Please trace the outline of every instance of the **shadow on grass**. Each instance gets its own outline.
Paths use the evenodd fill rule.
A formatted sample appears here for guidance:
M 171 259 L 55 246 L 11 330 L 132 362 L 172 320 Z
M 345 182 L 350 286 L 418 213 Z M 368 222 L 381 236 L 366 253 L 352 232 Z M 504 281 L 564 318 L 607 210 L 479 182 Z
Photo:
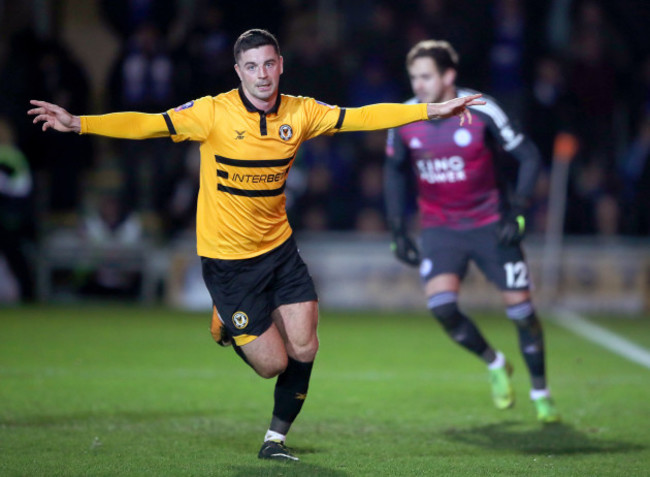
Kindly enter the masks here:
M 117 432 L 129 439 L 133 436 L 147 440 L 150 435 L 169 431 L 183 433 L 183 438 L 188 439 L 188 431 L 208 448 L 213 450 L 215 446 L 232 452 L 236 455 L 245 455 L 254 458 L 254 463 L 221 465 L 218 475 L 238 477 L 271 476 L 296 477 L 300 476 L 347 477 L 351 475 L 345 471 L 302 462 L 283 462 L 258 460 L 255 456 L 259 446 L 258 433 L 252 445 L 249 431 L 241 429 L 225 438 L 216 429 L 220 428 L 220 416 L 213 410 L 189 410 L 185 412 L 153 411 L 85 412 L 56 416 L 40 415 L 16 418 L 8 417 L 0 418 L 0 430 L 7 428 L 43 429 L 47 432 L 60 432 L 57 428 L 68 429 L 104 429 L 111 428 L 112 438 L 116 439 Z M 291 447 L 300 458 L 313 454 L 317 454 L 321 451 L 314 447 Z M 155 451 L 170 450 L 166 443 L 153 442 L 149 444 Z M 95 451 L 97 446 L 93 443 L 90 450 Z M 225 427 L 232 423 L 227 421 Z
M 449 440 L 496 450 L 510 450 L 526 454 L 550 454 L 563 455 L 605 453 L 622 453 L 643 451 L 645 447 L 640 445 L 618 441 L 609 441 L 591 437 L 588 432 L 597 433 L 597 428 L 586 432 L 577 430 L 569 424 L 559 423 L 544 426 L 534 430 L 521 428 L 521 423 L 510 421 L 497 423 L 465 429 L 451 428 L 443 431 L 443 436 Z

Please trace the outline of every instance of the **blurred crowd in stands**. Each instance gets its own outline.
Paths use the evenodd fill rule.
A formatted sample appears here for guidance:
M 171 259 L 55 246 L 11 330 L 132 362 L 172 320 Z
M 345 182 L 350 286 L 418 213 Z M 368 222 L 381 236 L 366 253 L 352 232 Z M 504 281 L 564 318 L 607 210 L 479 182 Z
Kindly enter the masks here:
M 308 1 L 300 0 L 228 2 L 204 0 L 96 0 L 102 21 L 121 45 L 108 77 L 100 79 L 102 95 L 92 89 L 88 67 L 78 60 L 60 33 L 66 28 L 55 7 L 49 35 L 39 35 L 33 25 L 10 28 L 11 18 L 0 17 L 3 32 L 0 41 L 0 239 L 3 250 L 11 250 L 59 227 L 70 227 L 89 240 L 136 240 L 147 233 L 164 242 L 193 232 L 199 150 L 192 144 L 173 145 L 169 139 L 128 142 L 42 132 L 26 117 L 29 99 L 36 98 L 58 103 L 76 114 L 130 110 L 160 112 L 195 98 L 230 90 L 239 84 L 233 69 L 232 45 L 238 34 L 251 27 L 267 28 L 278 36 L 286 63 L 280 91 L 349 107 L 378 102 L 402 102 L 412 97 L 403 59 L 411 46 L 422 38 L 449 39 L 461 56 L 458 84 L 493 95 L 539 146 L 546 161 L 531 214 L 532 233 L 545 231 L 549 176 L 557 133 L 568 133 L 577 139 L 578 151 L 571 165 L 565 231 L 569 234 L 650 236 L 650 36 L 647 29 L 650 13 L 644 0 L 599 1 L 595 0 L 402 0 Z M 313 139 L 302 147 L 287 185 L 289 215 L 295 230 L 329 230 L 384 231 L 382 164 L 384 157 L 385 131 Z M 22 174 L 22 189 L 11 182 Z M 0 2 L 0 14 L 12 8 Z M 109 54 L 98 48 L 95 55 Z

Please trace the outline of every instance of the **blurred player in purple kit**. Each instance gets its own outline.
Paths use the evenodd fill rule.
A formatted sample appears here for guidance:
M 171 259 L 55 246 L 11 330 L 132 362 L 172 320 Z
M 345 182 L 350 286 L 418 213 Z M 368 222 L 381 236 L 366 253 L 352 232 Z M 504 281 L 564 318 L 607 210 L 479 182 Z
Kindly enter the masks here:
M 474 117 L 470 124 L 459 125 L 455 120 L 421 121 L 390 130 L 388 135 L 385 180 L 387 214 L 393 237 L 392 248 L 398 259 L 419 267 L 429 309 L 453 340 L 482 359 L 488 366 L 493 402 L 498 409 L 507 409 L 514 405 L 515 398 L 510 379 L 512 367 L 503 354 L 488 343 L 471 319 L 459 310 L 457 301 L 461 283 L 470 260 L 500 289 L 508 317 L 516 324 L 521 351 L 533 382 L 530 396 L 535 405 L 538 420 L 546 423 L 559 421 L 559 415 L 549 392 L 546 379 L 543 332 L 531 300 L 527 263 L 520 245 L 525 231 L 525 211 L 536 181 L 541 162 L 536 146 L 514 126 L 499 105 L 492 98 L 484 98 L 488 103 L 480 108 L 471 108 Z M 415 97 L 407 103 L 438 102 L 475 93 L 455 85 L 458 57 L 449 42 L 428 40 L 416 44 L 407 55 L 407 68 Z M 421 234 L 421 252 L 406 232 L 405 215 L 408 180 L 413 170 L 417 184 Z M 504 190 L 499 172 L 495 166 L 496 148 L 500 148 L 519 162 L 516 184 L 512 191 Z

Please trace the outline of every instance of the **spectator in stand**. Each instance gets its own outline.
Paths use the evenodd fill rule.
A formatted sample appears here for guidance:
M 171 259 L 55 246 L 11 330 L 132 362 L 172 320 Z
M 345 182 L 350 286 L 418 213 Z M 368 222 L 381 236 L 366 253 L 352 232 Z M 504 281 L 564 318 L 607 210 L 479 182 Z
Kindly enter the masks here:
M 341 87 L 343 81 L 339 63 L 336 59 L 335 45 L 326 45 L 318 35 L 314 36 L 314 32 L 317 31 L 317 17 L 308 12 L 299 14 L 292 18 L 287 29 L 288 44 L 285 68 L 288 74 L 283 77 L 283 88 L 288 94 L 320 97 L 325 98 L 329 104 L 344 104 L 346 99 L 345 94 L 345 89 Z
M 126 44 L 124 52 L 117 60 L 111 73 L 109 90 L 110 108 L 128 111 L 158 112 L 177 102 L 176 66 L 164 40 L 156 26 L 150 23 L 142 23 L 135 31 Z M 169 188 L 172 180 L 171 171 L 176 158 L 168 153 L 165 140 L 131 142 L 121 145 L 121 167 L 126 177 L 126 200 L 140 210 L 155 211 L 161 212 L 170 193 Z
M 50 210 L 56 214 L 66 214 L 75 213 L 80 200 L 83 175 L 92 165 L 93 150 L 91 141 L 87 137 L 80 141 L 75 138 L 51 134 L 39 136 L 31 150 L 36 172 L 45 172 L 47 179 L 45 190 L 49 191 L 48 203 Z M 68 48 L 55 40 L 50 40 L 41 50 L 36 66 L 39 82 L 36 88 L 40 97 L 44 97 L 73 110 L 89 107 L 90 89 L 86 72 L 72 56 Z
M 35 141 L 30 140 L 30 135 L 34 131 L 29 127 L 29 123 L 25 124 L 22 104 L 29 99 L 29 90 L 39 87 L 41 78 L 37 71 L 38 58 L 42 49 L 42 44 L 38 39 L 34 31 L 30 29 L 25 29 L 14 33 L 9 39 L 0 35 L 0 93 L 0 114 L 7 117 L 14 124 L 18 142 L 28 157 L 32 157 L 30 145 L 34 145 Z
M 372 103 L 387 102 L 394 102 L 398 100 L 401 91 L 399 85 L 390 73 L 383 59 L 379 57 L 371 57 L 364 60 L 360 70 L 354 77 L 350 83 L 348 98 L 348 105 L 355 106 Z
M 360 2 L 346 2 L 344 16 L 347 28 L 347 44 L 353 44 L 357 47 L 346 49 L 345 54 L 350 64 L 349 76 L 355 80 L 359 65 L 364 65 L 366 59 L 373 58 L 377 61 L 381 61 L 392 77 L 395 71 L 401 71 L 403 64 L 403 52 L 407 47 L 402 31 L 396 6 L 392 2 L 386 1 L 378 1 L 367 4 Z M 400 96 L 407 93 L 407 88 L 401 88 Z M 357 21 L 363 18 L 363 22 Z
M 634 76 L 634 80 L 632 85 L 631 104 L 630 108 L 632 113 L 632 122 L 635 131 L 640 129 L 650 116 L 650 50 L 649 54 L 642 59 L 635 70 L 639 73 Z
M 356 156 L 349 142 L 338 138 L 316 137 L 305 143 L 300 149 L 290 176 L 287 181 L 287 207 L 292 224 L 298 229 L 319 230 L 329 229 L 338 230 L 351 229 L 354 221 L 354 210 L 349 205 L 357 195 L 353 179 L 354 163 Z
M 17 147 L 13 130 L 10 124 L 6 118 L 0 117 L 0 257 L 4 258 L 19 285 L 20 298 L 25 301 L 31 301 L 34 297 L 34 289 L 32 275 L 32 267 L 26 249 L 33 238 L 32 220 L 33 216 L 31 199 L 33 188 L 33 181 L 29 165 L 22 151 Z
M 53 211 L 57 216 L 73 213 L 79 198 L 80 182 L 85 171 L 90 166 L 92 154 L 91 142 L 86 139 L 80 141 L 49 134 L 36 137 L 20 110 L 20 105 L 29 99 L 28 90 L 38 91 L 39 96 L 59 102 L 72 109 L 88 107 L 89 89 L 86 72 L 71 54 L 67 47 L 55 39 L 43 43 L 32 30 L 23 30 L 13 36 L 4 55 L 0 60 L 0 115 L 4 115 L 13 125 L 16 143 L 27 157 L 36 182 L 35 194 L 39 194 L 39 202 L 44 204 L 47 212 Z
M 495 5 L 493 14 L 494 30 L 494 37 L 489 55 L 490 67 L 490 86 L 489 91 L 501 104 L 508 113 L 519 120 L 524 117 L 524 93 L 525 89 L 524 78 L 525 36 L 525 15 L 524 6 L 520 0 L 498 0 Z
M 575 107 L 580 113 L 580 119 L 574 123 L 580 139 L 581 149 L 578 159 L 585 163 L 596 160 L 603 161 L 603 166 L 609 171 L 613 167 L 615 141 L 613 131 L 613 120 L 621 92 L 618 88 L 623 69 L 623 63 L 629 55 L 627 45 L 622 43 L 614 49 L 618 37 L 614 28 L 606 21 L 606 17 L 600 4 L 592 0 L 586 0 L 580 6 L 574 23 L 570 57 L 568 67 L 568 89 L 575 103 Z
M 164 213 L 164 219 L 166 236 L 172 239 L 188 233 L 194 234 L 196 222 L 196 201 L 198 196 L 200 163 L 200 153 L 198 145 L 193 144 L 186 148 L 182 163 L 182 169 L 175 175 L 175 180 L 171 187 L 171 193 L 166 207 Z
M 358 196 L 356 202 L 357 208 L 355 224 L 355 230 L 360 232 L 375 233 L 386 231 L 386 224 L 384 218 L 384 207 L 383 168 L 380 162 L 370 162 L 363 165 L 359 171 L 358 188 Z
M 149 112 L 158 111 L 171 101 L 175 101 L 174 64 L 164 38 L 156 26 L 151 23 L 144 23 L 138 27 L 125 43 L 124 50 L 117 60 L 112 71 L 109 84 L 110 106 L 115 108 L 128 109 L 139 109 Z
M 619 165 L 619 169 L 624 185 L 622 189 L 623 209 L 623 232 L 632 235 L 650 235 L 650 194 L 650 110 L 636 136 L 625 153 Z
M 543 56 L 536 62 L 534 76 L 530 90 L 529 105 L 527 117 L 528 130 L 533 140 L 539 147 L 542 159 L 548 167 L 553 156 L 553 147 L 556 135 L 562 130 L 568 129 L 570 124 L 568 107 L 567 103 L 566 80 L 562 66 L 559 60 L 551 56 Z
M 216 90 L 220 91 L 228 88 L 232 81 L 232 64 L 231 51 L 233 42 L 224 26 L 224 9 L 217 4 L 209 3 L 198 17 L 198 24 L 189 33 L 184 43 L 180 60 L 189 62 L 189 69 L 190 97 L 201 97 L 209 94 Z
M 125 202 L 119 191 L 100 191 L 96 207 L 91 209 L 83 216 L 79 233 L 86 246 L 102 246 L 110 248 L 110 253 L 102 257 L 96 265 L 87 270 L 88 275 L 81 291 L 91 295 L 107 296 L 136 297 L 141 279 L 140 273 L 123 269 L 123 261 L 120 257 L 122 247 L 135 246 L 143 240 L 143 227 L 139 215 L 130 209 Z
M 101 11 L 105 19 L 115 32 L 121 37 L 123 41 L 127 41 L 143 24 L 153 24 L 165 36 L 176 16 L 177 10 L 177 0 L 101 0 Z
M 616 177 L 605 165 L 606 161 L 603 157 L 593 156 L 589 162 L 573 163 L 572 174 L 569 189 L 569 196 L 565 224 L 565 232 L 569 234 L 612 235 L 618 232 L 618 226 L 619 216 L 617 196 L 618 190 Z
M 420 41 L 431 37 L 449 41 L 464 60 L 459 66 L 459 77 L 466 78 L 466 85 L 485 91 L 489 80 L 487 76 L 491 28 L 486 28 L 486 19 L 490 17 L 489 4 L 485 2 L 438 0 L 417 0 L 413 9 L 409 12 L 408 23 L 421 26 L 421 37 L 411 36 L 408 40 L 408 45 L 412 45 Z

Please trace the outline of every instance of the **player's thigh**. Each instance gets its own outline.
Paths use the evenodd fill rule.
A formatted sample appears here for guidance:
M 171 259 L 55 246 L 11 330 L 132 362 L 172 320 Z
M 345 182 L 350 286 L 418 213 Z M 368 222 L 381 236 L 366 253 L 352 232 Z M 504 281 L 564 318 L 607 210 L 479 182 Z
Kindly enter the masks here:
M 502 291 L 502 295 L 503 303 L 507 306 L 513 306 L 531 300 L 531 294 L 529 290 L 509 290 L 507 291 Z
M 445 228 L 427 228 L 422 231 L 421 240 L 421 252 L 422 258 L 420 268 L 420 277 L 428 297 L 429 295 L 443 291 L 457 291 L 460 283 L 467 271 L 470 251 L 467 246 L 463 237 L 463 232 Z
M 442 273 L 444 274 L 437 275 L 424 283 L 424 289 L 426 297 L 430 297 L 443 292 L 450 292 L 459 293 L 461 279 L 458 275 L 450 273 Z
M 201 258 L 204 280 L 207 288 L 210 293 L 219 318 L 230 335 L 237 345 L 241 347 L 262 335 L 272 324 L 271 314 L 273 306 L 269 288 L 270 284 L 274 279 L 273 251 L 258 257 L 241 260 L 221 260 L 203 257 Z
M 265 378 L 270 378 L 278 375 L 286 369 L 287 363 L 287 353 L 283 338 L 275 324 L 271 324 L 271 326 L 258 337 L 240 347 L 250 364 L 259 375 Z
M 308 362 L 312 361 L 315 357 L 318 347 L 317 327 L 318 325 L 318 302 L 314 300 L 311 301 L 281 305 L 273 311 L 272 315 L 274 323 L 277 327 L 284 340 L 286 349 L 289 356 L 299 361 Z
M 297 245 L 291 237 L 281 248 L 281 258 L 275 271 L 274 280 L 271 285 L 271 291 L 273 307 L 273 319 L 285 339 L 285 345 L 290 356 L 301 361 L 309 361 L 313 359 L 318 348 L 317 330 L 318 316 L 317 296 L 313 282 L 306 265 L 300 256 Z
M 528 267 L 521 245 L 504 245 L 499 243 L 496 223 L 473 230 L 467 239 L 472 241 L 472 257 L 483 274 L 503 292 L 513 292 L 513 297 L 521 296 L 517 292 L 528 292 L 530 285 L 530 280 Z
M 314 301 L 318 300 L 314 284 L 305 262 L 301 258 L 297 245 L 293 237 L 290 237 L 282 246 L 278 247 L 278 259 L 277 266 L 274 271 L 274 279 L 270 286 L 270 291 L 272 298 L 272 307 L 274 310 L 283 305 L 288 305 Z

